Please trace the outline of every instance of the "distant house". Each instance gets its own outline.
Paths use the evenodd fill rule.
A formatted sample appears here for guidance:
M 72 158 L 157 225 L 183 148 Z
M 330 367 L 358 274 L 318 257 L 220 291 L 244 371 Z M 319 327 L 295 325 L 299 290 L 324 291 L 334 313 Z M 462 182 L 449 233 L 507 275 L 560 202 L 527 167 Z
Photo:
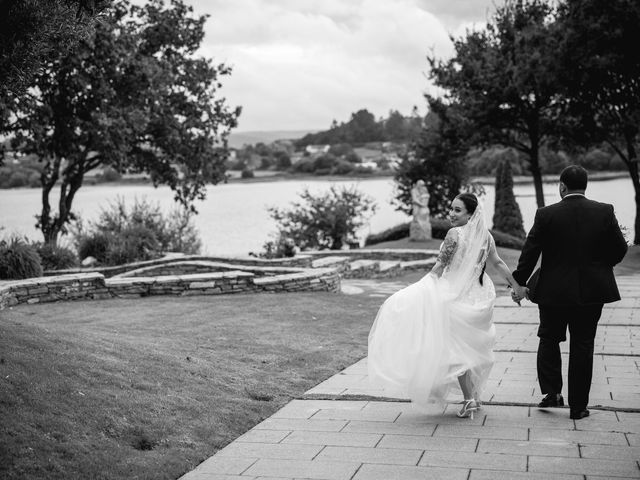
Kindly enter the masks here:
M 330 145 L 307 145 L 305 149 L 305 151 L 311 155 L 323 154 L 328 152 L 330 148 Z
M 358 167 L 365 168 L 371 168 L 369 169 L 374 170 L 378 169 L 378 165 L 376 162 L 370 161 L 368 162 L 363 162 L 359 164 L 358 163 Z

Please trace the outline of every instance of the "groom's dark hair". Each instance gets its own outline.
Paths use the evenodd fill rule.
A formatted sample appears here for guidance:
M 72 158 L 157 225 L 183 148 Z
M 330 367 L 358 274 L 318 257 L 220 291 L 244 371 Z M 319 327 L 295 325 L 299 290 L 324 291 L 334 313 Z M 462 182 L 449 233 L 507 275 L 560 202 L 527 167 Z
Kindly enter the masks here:
M 588 174 L 586 170 L 582 167 L 578 165 L 570 165 L 562 170 L 560 177 L 560 181 L 566 185 L 569 190 L 586 190 L 588 179 Z

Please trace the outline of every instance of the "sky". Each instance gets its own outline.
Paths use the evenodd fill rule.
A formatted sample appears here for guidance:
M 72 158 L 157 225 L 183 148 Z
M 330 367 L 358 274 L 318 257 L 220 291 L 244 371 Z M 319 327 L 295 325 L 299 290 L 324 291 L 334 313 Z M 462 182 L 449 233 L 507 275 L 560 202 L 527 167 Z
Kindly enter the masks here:
M 387 116 L 390 110 L 397 110 L 408 116 L 415 105 L 423 115 L 427 111 L 423 94 L 431 89 L 427 76 L 427 55 L 434 54 L 439 58 L 451 56 L 453 49 L 449 35 L 460 36 L 469 28 L 481 28 L 493 11 L 493 0 L 185 0 L 198 15 L 209 14 L 205 27 L 205 36 L 200 53 L 218 63 L 222 62 L 232 67 L 232 75 L 224 78 L 221 93 L 231 106 L 242 105 L 242 113 L 237 131 L 304 130 L 326 130 L 334 119 L 340 123 L 349 120 L 351 114 L 365 107 L 378 118 Z

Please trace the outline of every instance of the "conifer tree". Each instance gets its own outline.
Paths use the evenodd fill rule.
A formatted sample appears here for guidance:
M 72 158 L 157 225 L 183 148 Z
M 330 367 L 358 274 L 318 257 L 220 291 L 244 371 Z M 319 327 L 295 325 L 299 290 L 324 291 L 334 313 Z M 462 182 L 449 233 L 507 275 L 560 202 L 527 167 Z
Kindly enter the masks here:
M 503 160 L 498 167 L 499 175 L 496 180 L 496 197 L 495 210 L 493 220 L 493 229 L 521 238 L 526 236 L 523 225 L 523 221 L 521 212 L 513 191 L 513 179 L 510 162 L 507 160 Z

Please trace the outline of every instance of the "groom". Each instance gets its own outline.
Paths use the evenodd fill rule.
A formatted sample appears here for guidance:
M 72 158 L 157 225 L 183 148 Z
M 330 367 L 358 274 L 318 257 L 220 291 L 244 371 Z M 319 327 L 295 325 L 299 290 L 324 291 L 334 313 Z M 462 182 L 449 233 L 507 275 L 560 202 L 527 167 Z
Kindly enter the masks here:
M 531 275 L 541 254 L 541 267 L 536 285 L 530 293 L 530 298 L 538 304 L 540 321 L 538 332 L 539 342 L 537 357 L 537 370 L 541 393 L 546 394 L 538 407 L 563 406 L 560 342 L 565 341 L 567 326 L 570 334 L 570 347 L 568 381 L 568 397 L 571 419 L 580 419 L 589 416 L 587 408 L 592 376 L 594 342 L 597 326 L 604 304 L 621 300 L 612 267 L 621 261 L 627 250 L 627 245 L 617 222 L 612 205 L 597 202 L 586 198 L 587 171 L 579 165 L 565 167 L 560 176 L 559 190 L 562 201 L 537 210 L 533 226 L 528 234 L 513 277 L 522 287 L 513 293 L 514 300 L 519 300 L 525 292 L 524 286 Z

